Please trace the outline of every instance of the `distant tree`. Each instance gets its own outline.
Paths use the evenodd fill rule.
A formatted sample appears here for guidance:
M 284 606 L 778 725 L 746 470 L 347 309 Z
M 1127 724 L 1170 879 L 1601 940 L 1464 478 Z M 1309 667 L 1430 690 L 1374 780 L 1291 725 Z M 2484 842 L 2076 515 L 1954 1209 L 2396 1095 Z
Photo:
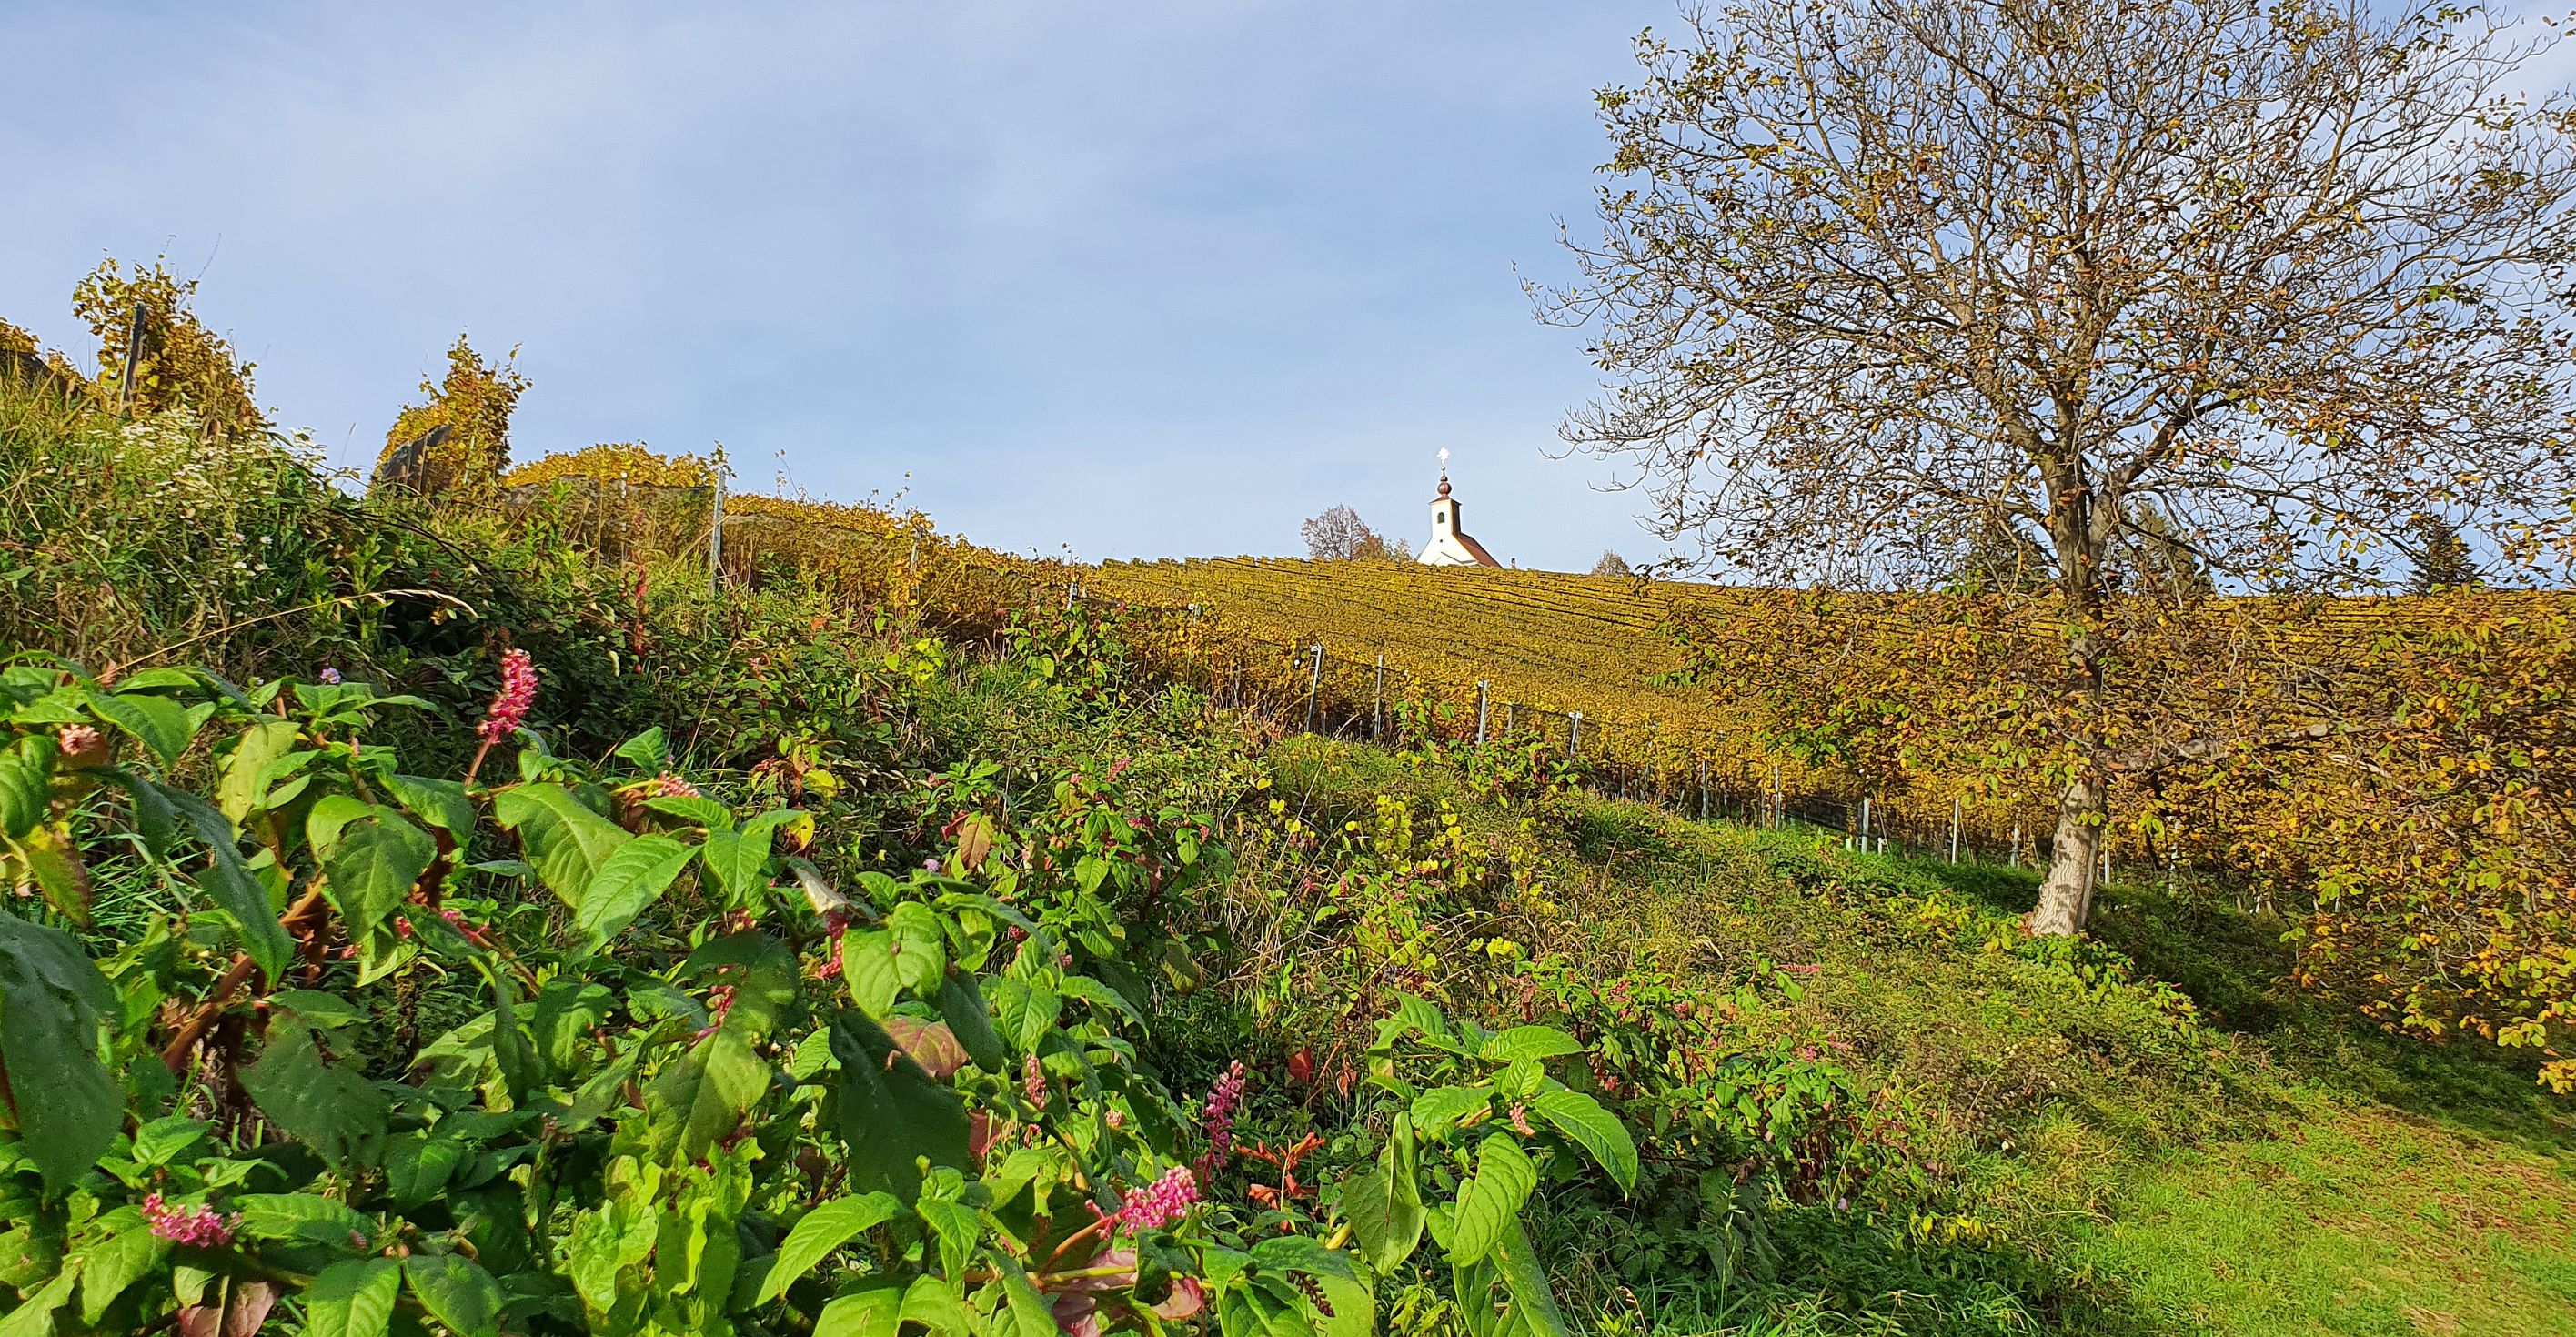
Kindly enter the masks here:
M 1632 576 L 1634 572 L 1629 563 L 1613 550 L 1606 549 L 1591 569 L 1590 574 L 1598 576 Z
M 2133 503 L 2108 558 L 2114 584 L 2127 592 L 2146 595 L 2166 604 L 2185 603 L 2214 595 L 2217 586 L 2192 544 L 2153 499 L 2141 499 Z
M 240 361 L 229 342 L 206 327 L 191 309 L 198 281 L 178 279 L 158 257 L 149 268 L 137 267 L 130 272 L 111 256 L 74 288 L 74 310 L 98 339 L 99 389 L 137 412 L 154 412 L 183 405 L 195 411 L 209 432 L 242 436 L 267 430 L 268 423 L 254 401 L 250 363 Z M 122 385 L 130 349 L 136 350 L 134 384 Z
M 447 354 L 448 370 L 440 381 L 423 380 L 419 388 L 425 402 L 402 409 L 390 430 L 376 470 L 379 482 L 397 477 L 424 495 L 492 487 L 510 465 L 509 425 L 518 401 L 531 382 L 515 368 L 516 348 L 498 364 L 487 360 L 473 349 L 462 332 Z
M 1790 582 L 1890 583 L 1940 569 L 1941 513 L 1996 514 L 2038 547 L 2033 614 L 2065 630 L 2050 664 L 2030 666 L 2023 718 L 1977 725 L 2020 757 L 2057 798 L 2051 860 L 2030 929 L 2060 935 L 2083 927 L 2113 782 L 2213 746 L 2184 739 L 2153 755 L 2122 738 L 2113 681 L 2126 662 L 2115 601 L 2120 544 L 2162 541 L 2139 531 L 2151 500 L 2210 577 L 2271 589 L 2328 589 L 2377 578 L 2376 558 L 2417 513 L 2438 509 L 2496 529 L 2565 520 L 2576 472 L 2568 446 L 2567 257 L 2576 253 L 2576 147 L 2564 94 L 2528 106 L 2506 96 L 2549 40 L 2486 9 L 2224 0 L 1716 0 L 1674 37 L 1640 37 L 1641 80 L 1596 99 L 1612 143 L 1599 242 L 1575 245 L 1581 278 L 1541 300 L 1543 315 L 1593 325 L 1605 395 L 1565 425 L 1569 441 L 1641 473 L 1666 537 L 1700 536 L 1708 564 Z
M 2409 592 L 2420 595 L 2449 589 L 2473 588 L 2483 584 L 2483 578 L 2467 544 L 2453 524 L 2440 515 L 2428 511 L 2416 517 L 2411 527 L 2413 573 L 2408 585 Z
M 1409 549 L 1400 542 L 1392 543 L 1372 528 L 1349 505 L 1336 505 L 1302 523 L 1301 534 L 1311 559 L 1320 561 L 1343 560 L 1409 560 Z
M 2048 559 L 2011 517 L 1984 510 L 1975 521 L 1965 527 L 1946 585 L 1966 592 L 1994 594 L 2027 592 L 2039 584 Z

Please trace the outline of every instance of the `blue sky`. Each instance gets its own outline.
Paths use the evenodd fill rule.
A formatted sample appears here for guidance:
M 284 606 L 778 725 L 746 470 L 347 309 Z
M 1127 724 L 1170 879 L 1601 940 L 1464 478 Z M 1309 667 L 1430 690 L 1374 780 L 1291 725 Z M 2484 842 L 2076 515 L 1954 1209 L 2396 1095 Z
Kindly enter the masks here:
M 513 431 L 519 457 L 626 438 L 689 451 L 724 442 L 746 487 L 790 481 L 835 500 L 900 489 L 947 527 L 1000 546 L 1095 558 L 1297 551 L 1299 520 L 1337 501 L 1418 544 L 1440 447 L 1450 447 L 1468 529 L 1522 566 L 1584 569 L 1606 545 L 1635 558 L 1655 551 L 1605 464 L 1549 458 L 1559 416 L 1593 389 L 1581 334 L 1536 323 L 1518 281 L 1565 276 L 1555 220 L 1587 229 L 1595 166 L 1606 155 L 1590 93 L 1627 73 L 1634 34 L 1675 18 L 1670 0 L 1436 3 L 961 3 L 722 6 L 70 5 L 14 9 L 0 57 L 0 148 L 16 197 L 0 258 L 0 314 L 86 354 L 66 299 L 77 278 L 109 252 L 203 273 L 199 311 L 258 363 L 257 389 L 284 425 L 310 427 L 340 463 L 371 461 L 394 414 L 461 328 L 491 351 L 517 344 L 534 385 Z

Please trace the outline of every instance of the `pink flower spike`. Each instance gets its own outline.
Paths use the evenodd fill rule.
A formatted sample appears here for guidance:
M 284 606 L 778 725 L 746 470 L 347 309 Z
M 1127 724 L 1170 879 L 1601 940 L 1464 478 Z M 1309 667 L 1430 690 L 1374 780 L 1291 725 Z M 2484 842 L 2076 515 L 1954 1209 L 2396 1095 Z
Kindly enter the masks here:
M 1187 1166 L 1173 1166 L 1147 1188 L 1129 1197 L 1113 1218 L 1117 1227 L 1138 1231 L 1156 1229 L 1178 1220 L 1200 1199 L 1195 1175 Z
M 1201 1175 L 1211 1174 L 1225 1163 L 1231 1151 L 1231 1133 L 1235 1113 L 1240 1103 L 1245 1085 L 1245 1069 L 1241 1061 L 1236 1059 L 1212 1087 L 1203 1109 L 1202 1127 L 1207 1140 L 1207 1149 L 1197 1163 Z
M 154 1192 L 145 1198 L 141 1208 L 152 1234 L 160 1238 L 197 1247 L 218 1248 L 230 1245 L 240 1220 L 238 1212 L 228 1217 L 206 1206 L 168 1208 L 160 1192 Z
M 514 648 L 505 653 L 502 666 L 502 684 L 478 729 L 479 735 L 487 741 L 496 743 L 508 739 L 523 723 L 535 699 L 538 677 L 531 658 L 524 650 Z

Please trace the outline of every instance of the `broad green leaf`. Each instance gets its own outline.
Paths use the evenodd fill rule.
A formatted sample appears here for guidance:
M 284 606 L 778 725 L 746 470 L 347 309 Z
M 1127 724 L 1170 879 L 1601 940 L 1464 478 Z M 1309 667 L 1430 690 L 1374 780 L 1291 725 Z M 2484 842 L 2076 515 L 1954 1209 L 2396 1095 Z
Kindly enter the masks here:
M 188 709 L 175 702 L 159 696 L 91 691 L 87 703 L 92 710 L 146 747 L 165 767 L 174 763 L 187 748 L 195 731 Z
M 137 834 L 142 839 L 147 853 L 153 860 L 166 860 L 170 857 L 176 833 L 176 813 L 157 785 L 120 766 L 94 769 L 90 774 L 104 782 L 115 785 L 127 792 Z
M 1436 1139 L 1440 1137 L 1461 1117 L 1491 1104 L 1491 1093 L 1478 1088 L 1458 1087 L 1440 1087 L 1424 1092 L 1411 1103 L 1409 1114 L 1413 1125 L 1423 1133 Z
M 424 823 L 448 831 L 461 846 L 472 832 L 476 821 L 476 811 L 462 784 L 458 781 L 403 775 L 386 777 L 385 784 L 397 804 Z
M 350 1235 L 371 1236 L 376 1224 L 341 1202 L 306 1193 L 252 1194 L 234 1198 L 225 1204 L 241 1214 L 243 1235 L 258 1240 L 327 1244 L 345 1253 L 355 1250 Z
M 887 918 L 896 975 L 903 986 L 924 997 L 932 995 L 946 971 L 946 937 L 935 911 L 915 900 L 897 904 Z
M 264 715 L 242 729 L 222 767 L 215 797 L 224 815 L 236 824 L 245 820 L 263 799 L 265 771 L 294 748 L 302 735 L 295 721 Z
M 642 770 L 658 772 L 669 767 L 670 757 L 665 731 L 659 726 L 653 726 L 621 743 L 613 754 Z
M 972 1320 L 960 1301 L 940 1278 L 925 1274 L 915 1277 L 905 1291 L 900 1312 L 902 1322 L 920 1324 L 933 1333 L 966 1337 L 974 1331 Z
M 1507 1220 L 1506 1226 L 1493 1251 L 1492 1260 L 1500 1272 L 1511 1301 L 1507 1321 L 1516 1321 L 1518 1333 L 1531 1337 L 1567 1337 L 1567 1325 L 1552 1296 L 1548 1277 L 1517 1217 Z
M 388 1187 L 396 1206 L 409 1211 L 441 1195 L 451 1177 L 471 1159 L 469 1151 L 454 1138 L 436 1135 L 424 1130 L 394 1138 L 388 1145 L 383 1159 Z
M 1583 1053 L 1585 1048 L 1569 1034 L 1555 1028 L 1536 1025 L 1519 1025 L 1488 1037 L 1479 1048 L 1478 1057 L 1487 1062 L 1504 1062 L 1541 1059 Z
M 1536 1184 L 1536 1168 L 1512 1136 L 1496 1133 L 1479 1145 L 1475 1176 L 1461 1191 L 1447 1254 L 1453 1264 L 1472 1264 L 1484 1258 L 1514 1222 Z
M 1417 1187 L 1408 1182 L 1404 1187 L 1415 1192 L 1407 1205 L 1388 1165 L 1381 1161 L 1347 1178 L 1339 1194 L 1342 1216 L 1352 1226 L 1352 1238 L 1374 1269 L 1385 1273 L 1400 1264 L 1416 1249 L 1424 1223 Z
M 872 1192 L 853 1197 L 835 1199 L 818 1206 L 802 1217 L 781 1244 L 753 1302 L 761 1305 L 775 1299 L 829 1255 L 866 1230 L 895 1217 L 902 1205 L 888 1193 Z
M 702 796 L 651 797 L 644 802 L 645 810 L 678 818 L 684 822 L 707 828 L 711 835 L 729 832 L 733 826 L 733 813 L 724 804 Z
M 901 1319 L 904 1300 L 903 1292 L 889 1278 L 829 1301 L 818 1317 L 812 1337 L 895 1337 Z
M 386 1097 L 352 1065 L 326 1061 L 310 1028 L 292 1016 L 275 1020 L 259 1057 L 242 1069 L 242 1083 L 262 1111 L 276 1127 L 309 1146 L 334 1166 L 345 1166 L 363 1144 L 384 1134 L 389 1107 Z
M 61 1192 L 112 1146 L 122 1122 L 125 1102 L 121 1088 L 103 1062 L 97 1046 L 100 1024 L 117 1016 L 116 996 L 76 940 L 64 931 L 33 923 L 0 909 L 0 1053 L 12 1078 L 8 1089 L 22 1146 L 41 1174 L 48 1195 Z
M 1035 1053 L 1062 1013 L 1062 997 L 1052 990 L 1028 985 L 1008 978 L 997 978 L 986 983 L 1001 1038 L 1020 1053 Z
M 496 1337 L 502 1297 L 498 1284 L 479 1264 L 459 1254 L 416 1253 L 402 1261 L 403 1273 L 410 1290 L 429 1314 L 460 1337 Z
M 858 1191 L 887 1191 L 906 1203 L 918 1197 L 921 1179 L 916 1161 L 924 1156 L 935 1166 L 967 1166 L 968 1124 L 964 1103 L 956 1092 L 928 1077 L 912 1060 L 902 1055 L 884 1029 L 861 1013 L 844 1010 L 832 1023 L 832 1051 L 838 1062 L 840 1128 L 849 1154 L 849 1183 Z
M 47 818 L 51 801 L 50 778 L 58 747 L 50 732 L 21 736 L 0 752 L 0 836 L 12 840 L 23 838 Z
M 340 912 L 352 939 L 363 941 L 403 903 L 435 858 L 436 848 L 430 835 L 391 808 L 360 804 L 334 794 L 317 803 L 308 819 L 308 837 L 324 866 L 327 893 Z
M 773 1070 L 756 1052 L 748 1029 L 727 1023 L 655 1078 L 645 1091 L 645 1111 L 652 1122 L 655 1147 L 673 1150 L 683 1160 L 699 1159 L 720 1139 L 732 1132 L 772 1084 Z
M 853 999 L 869 1016 L 881 1020 L 891 1015 L 902 990 L 902 980 L 896 966 L 892 935 L 882 930 L 848 931 L 843 936 L 843 971 Z
M 971 1060 L 987 1073 L 1008 1072 L 1008 1058 L 992 1025 L 989 1006 L 975 978 L 962 972 L 949 974 L 941 983 L 938 1003 L 944 1020 Z
M 1068 975 L 1060 980 L 1059 989 L 1066 996 L 1086 1001 L 1123 1016 L 1141 1030 L 1147 1025 L 1144 1017 L 1131 1002 L 1117 991 L 1091 977 L 1079 975 Z
M 617 934 L 664 892 L 696 852 L 693 848 L 665 835 L 648 835 L 632 839 L 605 856 L 582 890 L 576 909 L 576 923 L 594 951 Z
M 521 1100 L 541 1085 L 543 1075 L 533 1046 L 521 1024 L 516 984 L 508 970 L 491 959 L 489 954 L 477 951 L 469 959 L 493 990 L 496 1005 L 486 1032 L 489 1051 L 514 1102 Z
M 401 1289 L 402 1265 L 395 1259 L 380 1257 L 339 1261 L 322 1271 L 305 1293 L 306 1337 L 386 1337 Z
M 1639 1170 L 1638 1154 L 1628 1130 L 1591 1096 L 1564 1088 L 1539 1092 L 1527 1107 L 1571 1140 L 1584 1148 L 1612 1177 L 1624 1194 L 1633 1192 Z
M 917 1214 L 931 1229 L 938 1242 L 942 1275 L 951 1278 L 962 1276 L 965 1262 L 982 1236 L 982 1218 L 976 1210 L 954 1200 L 930 1197 L 926 1194 L 915 1203 Z
M 241 931 L 244 950 L 269 980 L 281 980 L 294 947 L 266 891 L 241 859 L 234 825 L 221 811 L 184 789 L 162 786 L 160 792 L 209 849 L 209 864 L 197 881 L 222 909 L 232 916 Z
M 55 1331 L 52 1315 L 70 1299 L 82 1264 L 75 1259 L 42 1287 L 31 1294 L 5 1317 L 0 1317 L 0 1337 L 52 1337 Z
M 543 882 L 577 912 L 581 907 L 583 893 L 595 872 L 610 855 L 634 837 L 593 810 L 560 785 L 540 782 L 523 784 L 501 791 L 493 801 L 494 816 L 500 825 L 517 833 L 532 865 Z
M 95 1327 L 113 1302 L 136 1281 L 150 1271 L 168 1251 L 168 1242 L 154 1235 L 139 1211 L 130 1207 L 117 1209 L 93 1224 L 91 1229 L 112 1228 L 113 1232 L 103 1241 L 84 1246 L 81 1250 L 80 1298 L 83 1321 Z

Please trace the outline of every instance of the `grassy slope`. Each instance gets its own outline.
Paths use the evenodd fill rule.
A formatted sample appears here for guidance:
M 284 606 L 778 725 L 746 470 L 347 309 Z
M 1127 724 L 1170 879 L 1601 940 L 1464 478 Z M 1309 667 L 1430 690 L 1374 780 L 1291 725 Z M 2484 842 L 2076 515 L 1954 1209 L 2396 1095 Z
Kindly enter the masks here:
M 2576 1111 L 2480 1053 L 2432 1049 L 2340 1027 L 2313 1005 L 2276 994 L 2278 931 L 2230 909 L 2183 905 L 2141 887 L 2111 893 L 2101 935 L 2137 963 L 2140 982 L 2178 985 L 2209 1020 L 2185 1024 L 2136 983 L 2100 988 L 1994 941 L 2033 894 L 2026 874 L 1844 854 L 1828 836 L 1687 823 L 1638 805 L 1586 800 L 1570 824 L 1558 880 L 1575 912 L 1569 945 L 1608 969 L 1630 964 L 1719 972 L 1750 955 L 1818 966 L 1805 1000 L 1773 1023 L 1847 1044 L 1851 1063 L 1899 1085 L 1914 1101 L 1908 1150 L 1920 1180 L 1903 1195 L 1915 1220 L 1784 1219 L 1784 1238 L 1801 1245 L 1756 1308 L 1792 1319 L 1785 1331 L 2053 1331 L 2154 1334 L 2576 1333 Z M 1295 739 L 1273 752 L 1284 786 L 1329 811 L 1383 790 L 1434 789 L 1485 821 L 1454 788 L 1356 749 Z M 1716 1318 L 1706 1297 L 1639 1296 L 1631 1314 L 1603 1313 L 1605 1326 L 1761 1331 Z
M 1981 942 L 2028 901 L 2026 878 L 1846 855 L 1813 836 L 1694 825 L 1633 805 L 1584 801 L 1561 817 L 1554 882 L 1570 910 L 1561 945 L 1604 971 L 1633 963 L 1722 974 L 1752 954 L 1819 967 L 1805 1001 L 1770 1021 L 1847 1045 L 1851 1062 L 1910 1094 L 1910 1183 L 1878 1211 L 1782 1210 L 1783 1267 L 1771 1287 L 1719 1294 L 1670 1274 L 1620 1280 L 1566 1239 L 1558 1261 L 1602 1330 L 2211 1333 L 2575 1332 L 2576 1120 L 2519 1070 L 2347 1030 L 2270 991 L 2281 962 L 2273 931 L 2232 911 L 2178 904 L 2134 888 L 2114 889 L 2098 931 L 2150 976 L 2184 989 L 2217 1024 L 2180 1028 L 2145 989 L 2090 987 L 2064 970 Z M 172 504 L 168 469 L 56 471 L 0 395 L 0 442 L 14 452 L 0 496 L 15 542 L 58 541 L 32 578 L 0 559 L 16 598 L 0 603 L 0 644 L 41 643 L 113 657 L 183 640 L 257 610 L 299 606 L 336 590 L 341 505 L 298 494 L 268 468 L 189 477 L 205 513 Z M 335 616 L 262 623 L 192 650 L 258 672 L 395 650 L 412 678 L 470 699 L 479 687 L 443 681 L 444 653 L 479 658 L 463 629 L 400 617 L 354 629 Z M 548 611 L 588 605 L 576 571 L 566 592 L 516 608 L 500 587 L 474 591 L 486 614 L 543 643 L 556 696 L 609 718 L 685 716 L 683 696 L 628 697 L 623 676 L 589 673 L 621 637 Z M 1274 749 L 1271 763 L 1304 804 L 1365 811 L 1377 792 L 1446 793 L 1476 822 L 1499 829 L 1518 820 L 1381 754 L 1302 739 Z M 1196 723 L 1123 745 L 1142 767 L 1191 777 L 1234 768 Z M 296 551 L 267 577 L 240 573 L 207 536 L 255 530 Z M 389 584 L 459 579 L 427 541 L 388 574 Z M 87 479 L 73 522 L 49 531 L 47 493 Z M 1037 748 L 1029 720 L 984 728 Z M 673 643 L 675 657 L 722 657 L 719 646 Z

